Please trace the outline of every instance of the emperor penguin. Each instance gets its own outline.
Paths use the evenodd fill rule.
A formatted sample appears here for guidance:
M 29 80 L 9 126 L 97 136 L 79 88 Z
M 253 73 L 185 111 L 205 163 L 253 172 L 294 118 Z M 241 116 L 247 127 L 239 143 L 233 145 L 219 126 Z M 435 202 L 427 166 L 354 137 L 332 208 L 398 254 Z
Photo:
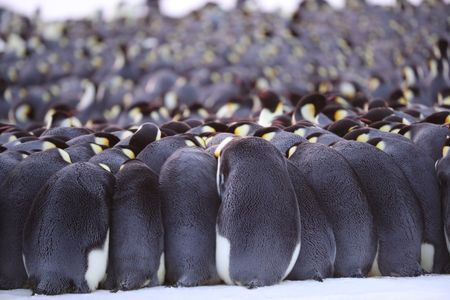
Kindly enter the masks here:
M 216 236 L 215 227 L 218 209 L 220 203 L 215 180 L 217 163 L 214 157 L 200 148 L 186 147 L 178 150 L 169 157 L 162 167 L 159 180 L 160 184 L 160 192 L 164 225 L 166 268 L 166 282 L 171 285 L 182 286 L 193 286 L 209 284 L 215 284 L 220 282 L 216 268 L 215 254 L 216 248 Z
M 26 281 L 27 277 L 22 259 L 22 235 L 24 222 L 36 195 L 49 178 L 55 173 L 72 162 L 70 156 L 64 149 L 54 148 L 48 150 L 32 154 L 20 162 L 11 170 L 3 181 L 0 187 L 0 239 L 3 241 L 0 244 L 0 289 L 6 289 L 23 288 Z
M 334 270 L 336 277 L 366 277 L 369 272 L 376 253 L 376 239 L 374 221 L 367 199 L 363 192 L 355 173 L 345 159 L 334 150 L 324 145 L 315 143 L 303 143 L 291 148 L 288 153 L 290 161 L 301 170 L 316 194 L 320 204 L 332 225 L 336 243 L 336 255 Z
M 257 137 L 249 137 L 238 139 L 225 139 L 216 149 L 215 154 L 218 159 L 216 182 L 221 202 L 218 213 L 216 229 L 216 263 L 219 277 L 228 284 L 235 284 L 252 288 L 276 284 L 288 276 L 294 265 L 300 252 L 301 230 L 299 209 L 294 189 L 290 180 L 285 160 L 281 153 L 269 142 Z
M 423 230 L 423 222 L 419 215 L 407 204 L 415 200 L 415 196 L 408 183 L 406 178 L 390 156 L 375 147 L 361 142 L 343 140 L 333 145 L 333 149 L 343 156 L 354 170 L 365 193 L 374 218 L 377 235 L 377 253 L 369 275 L 398 276 L 415 276 L 423 273 L 420 263 L 421 245 Z
M 55 173 L 44 185 L 36 196 L 25 223 L 23 234 L 23 259 L 28 278 L 28 283 L 34 293 L 52 295 L 67 293 L 86 293 L 96 290 L 99 284 L 105 278 L 108 257 L 109 239 L 109 215 L 110 205 L 114 191 L 115 180 L 113 174 L 101 166 L 85 162 L 71 164 Z
M 128 161 L 122 165 L 116 175 L 116 185 L 111 206 L 109 261 L 108 263 L 107 276 L 104 287 L 113 290 L 127 290 L 136 289 L 148 286 L 156 286 L 164 283 L 165 270 L 164 257 L 164 233 L 161 215 L 161 208 L 158 184 L 158 177 L 141 161 L 135 159 Z

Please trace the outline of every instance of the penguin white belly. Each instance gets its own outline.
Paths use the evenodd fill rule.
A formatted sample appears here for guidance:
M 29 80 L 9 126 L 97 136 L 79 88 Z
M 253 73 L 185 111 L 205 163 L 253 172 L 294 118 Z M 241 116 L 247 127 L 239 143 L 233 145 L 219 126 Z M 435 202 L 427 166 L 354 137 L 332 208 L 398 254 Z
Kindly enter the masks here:
M 231 247 L 230 242 L 226 237 L 221 236 L 218 231 L 216 227 L 216 265 L 218 274 L 221 279 L 227 284 L 232 285 L 233 281 L 231 279 L 229 267 L 230 267 L 230 251 Z
M 286 271 L 282 279 L 283 280 L 287 277 L 292 270 L 298 258 L 300 250 L 300 243 L 298 243 L 295 248 L 291 258 L 290 262 Z
M 369 276 L 373 277 L 376 276 L 381 276 L 381 273 L 379 269 L 378 261 L 379 249 L 379 245 L 377 245 L 377 249 L 371 269 L 369 273 Z
M 421 265 L 425 271 L 430 272 L 432 272 L 433 268 L 434 256 L 435 250 L 433 245 L 426 243 L 422 243 L 421 248 Z
M 87 283 L 90 290 L 92 291 L 96 290 L 100 282 L 105 278 L 108 258 L 109 242 L 109 229 L 108 229 L 105 241 L 103 247 L 100 249 L 94 249 L 89 252 L 88 257 L 88 265 L 87 270 L 85 274 L 85 279 Z
M 157 276 L 159 284 L 161 285 L 164 283 L 165 277 L 165 272 L 166 274 L 165 267 L 165 256 L 163 251 L 160 257 L 160 264 L 157 272 Z

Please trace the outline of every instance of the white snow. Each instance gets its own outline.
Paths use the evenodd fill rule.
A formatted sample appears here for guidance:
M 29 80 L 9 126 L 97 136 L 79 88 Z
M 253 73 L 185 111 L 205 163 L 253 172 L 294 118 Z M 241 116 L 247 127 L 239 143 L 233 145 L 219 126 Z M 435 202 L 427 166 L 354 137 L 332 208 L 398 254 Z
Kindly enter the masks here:
M 112 293 L 108 291 L 99 290 L 90 294 L 76 294 L 48 297 L 40 295 L 34 296 L 30 300 L 48 299 L 57 300 L 69 299 L 96 300 L 102 299 L 145 300 L 171 299 L 175 300 L 222 299 L 306 299 L 311 300 L 315 299 L 326 300 L 348 300 L 359 299 L 370 300 L 374 299 L 391 300 L 435 300 L 450 299 L 450 275 L 430 275 L 414 278 L 392 278 L 386 277 L 359 279 L 348 278 L 338 279 L 327 279 L 323 282 L 309 281 L 301 281 L 295 282 L 287 281 L 275 286 L 254 289 L 250 290 L 242 287 L 234 286 L 209 286 L 189 288 L 154 287 L 133 291 Z M 0 300 L 7 300 L 30 299 L 31 292 L 27 290 L 13 290 L 11 291 L 0 291 Z

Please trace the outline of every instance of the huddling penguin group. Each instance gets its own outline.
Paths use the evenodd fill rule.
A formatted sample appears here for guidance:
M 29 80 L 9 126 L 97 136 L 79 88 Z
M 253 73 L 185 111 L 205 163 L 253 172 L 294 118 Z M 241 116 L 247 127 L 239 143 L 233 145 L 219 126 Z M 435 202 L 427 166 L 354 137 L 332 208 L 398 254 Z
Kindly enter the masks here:
M 107 21 L 100 13 L 89 19 L 44 23 L 37 12 L 31 19 L 0 8 L 0 289 L 30 288 L 36 294 L 86 293 L 97 289 L 128 290 L 158 285 L 189 286 L 226 283 L 252 288 L 276 284 L 283 280 L 321 280 L 331 277 L 406 276 L 450 272 L 450 181 L 450 73 L 449 68 L 450 6 L 441 1 L 424 1 L 417 7 L 403 0 L 391 7 L 372 6 L 362 1 L 348 1 L 345 9 L 335 10 L 324 1 L 305 0 L 290 18 L 274 13 L 262 13 L 241 0 L 233 11 L 222 11 L 212 3 L 178 20 L 161 15 L 154 0 L 130 17 L 128 7 L 121 6 L 116 17 Z

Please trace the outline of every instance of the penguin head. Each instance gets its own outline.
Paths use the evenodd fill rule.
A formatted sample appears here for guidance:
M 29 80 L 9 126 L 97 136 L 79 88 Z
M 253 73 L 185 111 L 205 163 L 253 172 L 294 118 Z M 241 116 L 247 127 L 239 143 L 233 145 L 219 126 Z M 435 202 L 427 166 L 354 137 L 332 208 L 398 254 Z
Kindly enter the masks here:
M 64 111 L 55 111 L 50 117 L 48 122 L 47 124 L 47 128 L 64 127 L 82 127 L 82 125 L 81 121 L 77 118 Z
M 376 108 L 381 108 L 388 107 L 388 106 L 385 100 L 381 99 L 374 99 L 369 102 L 368 109 L 369 110 Z
M 385 151 L 387 146 L 389 145 L 389 141 L 385 139 L 381 138 L 377 137 L 379 138 L 373 138 L 367 141 L 367 143 L 374 146 L 379 149 L 383 151 Z
M 12 110 L 12 116 L 10 116 L 10 119 L 15 121 L 16 123 L 21 124 L 25 124 L 29 123 L 33 121 L 35 117 L 35 111 L 33 106 L 29 103 L 25 101 L 20 101 Z
M 433 55 L 438 59 L 447 59 L 448 57 L 449 44 L 447 40 L 444 38 L 439 38 L 433 46 Z
M 305 137 L 311 132 L 309 129 L 312 128 L 314 129 L 319 127 L 308 121 L 303 120 L 291 126 L 284 129 L 285 131 L 290 132 L 291 132 L 300 136 Z
M 347 117 L 352 114 L 347 110 L 340 105 L 338 104 L 334 104 L 332 105 L 327 105 L 322 111 L 327 117 L 334 121 L 338 121 L 343 119 Z
M 393 126 L 399 124 L 399 122 L 395 122 L 387 120 L 381 120 L 383 121 L 378 121 L 370 124 L 369 127 L 377 129 L 384 132 L 389 132 L 392 130 Z
M 297 153 L 297 150 L 300 144 L 301 146 L 302 142 L 298 142 L 300 143 L 297 143 L 293 145 L 286 151 L 285 156 L 286 157 L 289 159 L 291 159 L 291 158 L 294 154 L 298 155 L 301 153 Z
M 411 86 L 416 85 L 419 79 L 419 71 L 417 67 L 410 65 L 406 65 L 408 66 L 404 66 L 401 71 L 402 79 L 405 86 Z
M 72 162 L 72 160 L 70 154 L 66 151 L 64 149 L 56 148 L 56 152 L 57 151 L 59 157 L 64 161 L 69 164 L 73 163 Z
M 64 114 L 68 117 L 74 115 L 75 111 L 68 105 L 64 104 L 57 104 L 48 109 L 44 117 L 44 120 L 47 125 L 52 123 L 52 121 L 57 122 L 57 119 L 61 118 L 63 113 Z M 62 114 L 58 116 L 53 119 L 53 115 L 60 112 Z
M 391 133 L 399 133 L 400 130 L 405 127 L 409 125 L 407 125 L 402 123 L 398 123 L 396 124 L 392 124 L 392 128 L 390 130 Z
M 438 94 L 438 101 L 437 101 L 439 105 L 446 108 L 450 108 L 450 88 L 444 88 L 446 89 L 442 89 Z
M 384 107 L 379 107 L 381 108 L 376 108 L 369 110 L 365 115 L 361 116 L 361 120 L 365 121 L 364 122 L 369 124 L 375 122 L 383 120 L 385 118 L 394 114 L 394 112 L 392 109 Z
M 232 119 L 234 115 L 238 110 L 242 108 L 246 108 L 250 110 L 253 108 L 254 102 L 253 104 L 253 99 L 249 97 L 232 97 L 228 102 L 218 109 L 217 114 L 216 112 L 216 117 L 220 119 Z
M 149 144 L 153 142 L 161 139 L 161 131 L 158 126 L 152 123 L 143 123 L 137 130 L 130 138 L 129 144 L 133 146 L 137 151 L 138 153 L 142 150 Z
M 404 91 L 400 90 L 402 89 L 397 89 L 390 94 L 388 99 L 387 102 L 388 106 L 394 108 L 394 109 L 407 106 L 409 102 L 408 103 L 408 99 L 405 95 Z
M 339 85 L 339 90 L 340 94 L 349 99 L 354 99 L 359 91 L 360 89 L 357 83 L 350 81 L 342 81 Z
M 436 124 L 449 124 L 450 122 L 450 111 L 441 111 L 432 114 L 426 117 L 422 122 L 426 122 Z
M 314 132 L 306 136 L 306 139 L 309 141 L 307 142 L 313 143 L 317 143 L 319 137 L 323 135 L 325 133 L 321 132 Z
M 262 92 L 258 93 L 258 96 L 261 102 L 262 106 L 261 111 L 259 115 L 258 124 L 265 126 L 270 126 L 274 117 L 278 116 L 283 114 L 283 104 L 280 98 L 276 93 L 272 91 L 267 90 Z
M 68 147 L 68 145 L 62 140 L 56 137 L 46 136 L 47 137 L 42 137 L 38 140 L 42 141 L 41 148 L 36 151 L 43 151 L 54 148 L 64 149 Z M 26 151 L 29 152 L 31 151 Z
M 359 128 L 361 129 L 356 129 L 346 134 L 343 138 L 349 140 L 355 140 L 361 142 L 367 142 L 369 139 L 369 135 L 370 129 L 366 128 Z
M 90 143 L 94 143 L 103 147 L 110 148 L 108 147 L 112 147 L 115 145 L 120 141 L 118 137 L 110 133 L 106 132 L 99 132 L 95 133 L 89 134 L 79 136 L 71 139 L 67 142 L 70 146 L 74 145 Z
M 216 148 L 215 147 L 214 155 L 217 159 L 221 159 L 220 158 L 225 147 L 231 142 L 238 137 L 232 136 L 226 136 L 228 137 L 224 137 L 222 141 L 218 144 Z
M 385 83 L 383 77 L 377 74 L 372 74 L 369 79 L 367 85 L 369 89 L 370 92 L 374 92 L 376 90 L 382 85 Z
M 237 122 L 230 125 L 228 129 L 228 133 L 229 132 L 242 137 L 246 136 L 250 136 L 254 134 L 258 129 L 263 128 L 261 125 L 252 122 L 242 121 L 241 122 Z
M 279 115 L 280 116 L 275 116 L 272 121 L 272 126 L 281 128 L 285 128 L 288 127 L 292 125 L 292 115 L 290 112 L 289 114 Z
M 327 130 L 341 137 L 354 130 L 360 128 L 364 126 L 363 123 L 358 121 L 346 118 L 343 119 L 335 122 L 329 126 L 328 125 Z
M 137 151 L 135 150 L 133 146 L 129 145 L 126 146 L 122 145 L 117 145 L 113 148 L 119 149 L 128 159 L 135 159 L 137 155 Z
M 293 116 L 293 123 L 296 123 L 301 120 L 306 120 L 315 124 L 317 115 L 319 114 L 326 105 L 327 99 L 321 94 L 310 94 L 305 96 L 301 99 L 297 105 L 294 110 Z
M 218 133 L 205 138 L 205 143 L 208 149 L 215 147 L 216 147 L 224 140 L 229 137 L 234 138 L 239 137 L 231 133 L 225 132 L 227 133 Z M 214 153 L 214 151 L 210 152 L 213 153 Z
M 179 133 L 184 133 L 191 129 L 191 128 L 186 122 L 176 121 L 170 121 L 160 126 L 161 133 L 165 136 L 170 136 L 175 135 Z
M 117 144 L 120 140 L 116 136 L 106 132 L 98 132 L 94 134 L 94 138 L 95 137 L 93 142 L 101 146 L 106 147 L 112 147 Z
M 267 127 L 259 129 L 254 133 L 254 136 L 259 137 L 268 141 L 270 141 L 274 138 L 277 133 L 282 131 L 280 128 L 272 126 L 273 127 Z
M 228 130 L 228 126 L 222 123 L 218 122 L 208 122 L 193 128 L 188 131 L 188 133 L 190 133 L 198 135 L 209 133 L 226 132 Z
M 446 157 L 450 155 L 450 137 L 447 137 L 447 138 L 444 145 L 443 144 L 442 153 L 442 157 Z

